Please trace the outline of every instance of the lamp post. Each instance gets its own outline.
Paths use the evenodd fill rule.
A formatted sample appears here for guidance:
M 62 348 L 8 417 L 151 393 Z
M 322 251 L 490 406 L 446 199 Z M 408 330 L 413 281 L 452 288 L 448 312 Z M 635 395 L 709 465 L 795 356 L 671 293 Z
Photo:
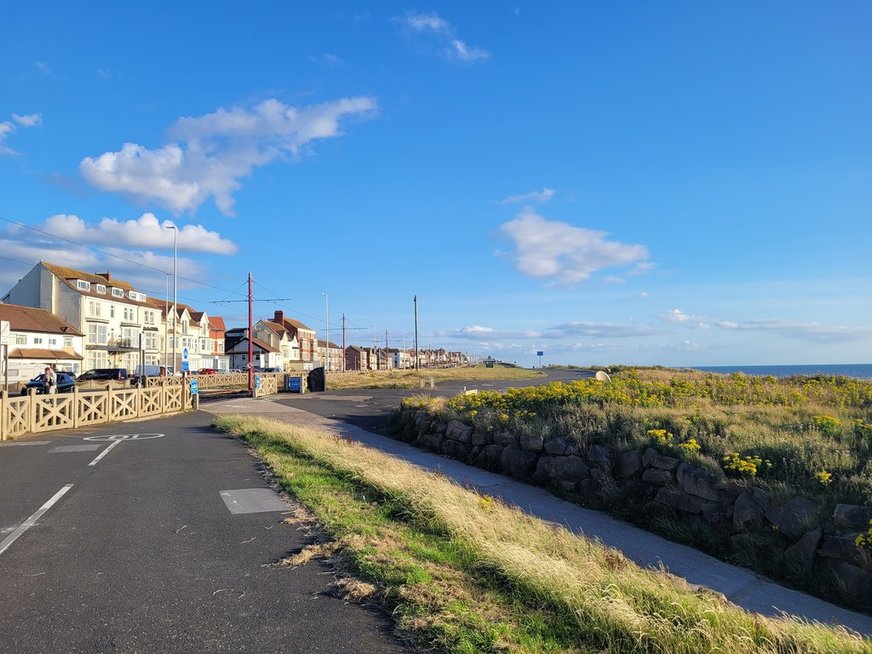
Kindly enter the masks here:
M 320 294 L 325 298 L 325 332 L 326 336 L 325 341 L 325 356 L 326 362 L 325 371 L 330 371 L 329 336 L 329 300 L 328 295 L 325 291 Z
M 177 229 L 175 225 L 167 225 L 166 228 L 173 230 L 173 358 L 173 373 L 175 373 L 175 367 L 178 355 L 177 313 Z

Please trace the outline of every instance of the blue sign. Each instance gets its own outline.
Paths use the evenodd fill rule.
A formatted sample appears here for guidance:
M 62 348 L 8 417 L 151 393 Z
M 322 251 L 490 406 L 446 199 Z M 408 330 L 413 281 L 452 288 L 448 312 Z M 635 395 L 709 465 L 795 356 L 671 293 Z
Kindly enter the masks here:
M 544 356 L 544 351 L 537 351 L 537 356 L 540 356 L 538 357 Z
M 302 377 L 298 376 L 290 376 L 286 378 L 286 391 L 289 392 L 300 393 L 302 389 Z
M 191 395 L 198 395 L 199 381 L 196 379 L 194 379 L 190 381 L 190 389 Z
M 259 375 L 255 375 L 255 389 L 260 389 L 261 385 L 261 376 Z
M 181 363 L 181 371 L 184 372 L 188 372 L 190 371 L 189 362 L 188 360 L 183 360 Z

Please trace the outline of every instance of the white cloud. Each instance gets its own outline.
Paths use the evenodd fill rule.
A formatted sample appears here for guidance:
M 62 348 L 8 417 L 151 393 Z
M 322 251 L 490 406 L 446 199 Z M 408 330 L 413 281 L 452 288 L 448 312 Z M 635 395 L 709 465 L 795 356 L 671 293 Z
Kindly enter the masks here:
M 403 17 L 396 19 L 400 22 L 403 23 L 410 29 L 417 32 L 453 33 L 453 26 L 434 12 L 426 13 L 416 13 L 412 12 Z
M 716 323 L 719 328 L 729 330 L 769 332 L 805 341 L 819 343 L 835 343 L 848 342 L 872 338 L 872 329 L 822 324 L 813 322 L 799 322 L 783 320 L 755 320 L 740 322 L 729 320 L 723 320 Z
M 605 232 L 578 227 L 562 222 L 548 220 L 526 208 L 516 218 L 500 226 L 500 232 L 515 242 L 516 250 L 513 254 L 517 271 L 527 275 L 548 280 L 554 284 L 575 285 L 585 281 L 595 272 L 605 269 L 625 266 L 643 261 L 648 257 L 648 249 L 641 245 L 630 245 L 607 240 Z
M 548 328 L 545 335 L 549 338 L 560 338 L 584 336 L 590 338 L 630 338 L 647 336 L 655 333 L 649 326 L 632 324 L 626 325 L 611 323 L 598 323 L 586 321 L 572 321 Z
M 409 32 L 437 46 L 439 53 L 447 60 L 468 63 L 485 60 L 489 58 L 491 54 L 482 48 L 470 45 L 458 37 L 456 28 L 450 23 L 434 12 L 426 13 L 410 12 L 402 16 L 397 17 L 393 20 Z
M 508 196 L 499 202 L 502 204 L 519 204 L 546 203 L 552 199 L 556 190 L 544 186 L 541 191 L 536 191 L 528 193 Z
M 682 323 L 686 322 L 692 319 L 690 315 L 683 312 L 679 309 L 676 308 L 671 310 L 667 315 L 666 318 L 669 322 Z
M 324 53 L 318 56 L 312 55 L 308 56 L 309 61 L 324 67 L 332 68 L 344 65 L 345 61 L 338 56 L 330 53 Z
M 42 117 L 40 113 L 37 113 L 25 115 L 20 115 L 12 112 L 12 117 L 15 122 L 24 127 L 32 127 L 42 125 Z
M 534 331 L 501 331 L 489 327 L 477 325 L 473 325 L 461 328 L 455 331 L 441 332 L 436 332 L 436 336 L 467 340 L 486 341 L 513 339 L 521 339 L 540 338 L 542 333 Z
M 91 226 L 78 216 L 66 214 L 52 215 L 44 224 L 44 230 L 62 237 L 90 244 L 126 245 L 147 248 L 158 248 L 171 249 L 173 245 L 173 231 L 166 227 L 176 224 L 168 220 L 161 222 L 153 213 L 146 213 L 136 220 L 119 221 L 113 218 L 103 218 L 97 225 Z M 201 225 L 177 226 L 176 244 L 178 249 L 226 255 L 235 254 L 239 249 L 234 243 L 221 237 L 218 232 L 210 231 Z
M 464 41 L 455 38 L 451 40 L 449 46 L 445 49 L 446 57 L 450 59 L 457 59 L 464 62 L 472 62 L 487 59 L 491 55 L 484 49 L 467 45 Z
M 3 144 L 6 138 L 17 130 L 19 126 L 27 128 L 41 125 L 42 119 L 41 114 L 38 113 L 26 115 L 22 115 L 11 113 L 12 121 L 7 120 L 0 122 L 0 156 L 5 155 L 16 155 L 19 153 Z
M 237 107 L 219 110 L 202 116 L 180 118 L 167 132 L 174 142 L 153 150 L 134 143 L 125 143 L 121 150 L 83 159 L 79 167 L 84 177 L 93 185 L 103 190 L 122 193 L 142 201 L 154 201 L 177 213 L 195 210 L 211 196 L 222 213 L 233 216 L 234 192 L 241 188 L 240 179 L 251 174 L 254 168 L 287 156 L 298 157 L 306 146 L 317 140 L 336 137 L 341 134 L 340 122 L 349 118 L 369 118 L 377 109 L 375 100 L 368 97 L 355 97 L 299 108 L 285 104 L 275 99 L 267 100 L 249 109 Z

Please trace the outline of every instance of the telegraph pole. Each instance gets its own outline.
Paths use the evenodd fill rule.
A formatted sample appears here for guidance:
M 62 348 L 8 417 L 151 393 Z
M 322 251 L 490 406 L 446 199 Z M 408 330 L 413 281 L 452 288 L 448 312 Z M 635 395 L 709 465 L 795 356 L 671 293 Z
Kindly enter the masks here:
M 389 331 L 385 330 L 385 352 L 386 370 L 390 370 L 390 361 L 389 359 L 390 355 L 388 339 L 388 332 Z
M 248 389 L 250 393 L 254 389 L 253 380 L 254 371 L 253 368 L 253 280 L 252 275 L 249 271 L 248 278 L 248 365 Z
M 414 314 L 415 336 L 415 368 L 417 372 L 419 369 L 419 362 L 418 339 L 418 322 L 417 299 L 416 294 L 413 298 L 414 306 Z
M 346 373 L 346 318 L 344 312 L 342 315 L 342 371 Z

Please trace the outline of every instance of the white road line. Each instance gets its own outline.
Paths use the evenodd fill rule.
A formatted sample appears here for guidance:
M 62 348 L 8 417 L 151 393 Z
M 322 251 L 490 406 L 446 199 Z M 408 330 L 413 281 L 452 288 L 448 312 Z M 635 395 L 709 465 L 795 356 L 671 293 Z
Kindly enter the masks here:
M 94 466 L 104 457 L 108 454 L 110 450 L 125 440 L 124 439 L 120 439 L 114 441 L 93 460 L 87 466 Z
M 8 536 L 0 542 L 0 555 L 4 552 L 28 529 L 33 526 L 42 515 L 47 511 L 65 494 L 72 488 L 73 484 L 68 484 L 63 487 L 39 509 L 17 528 Z

